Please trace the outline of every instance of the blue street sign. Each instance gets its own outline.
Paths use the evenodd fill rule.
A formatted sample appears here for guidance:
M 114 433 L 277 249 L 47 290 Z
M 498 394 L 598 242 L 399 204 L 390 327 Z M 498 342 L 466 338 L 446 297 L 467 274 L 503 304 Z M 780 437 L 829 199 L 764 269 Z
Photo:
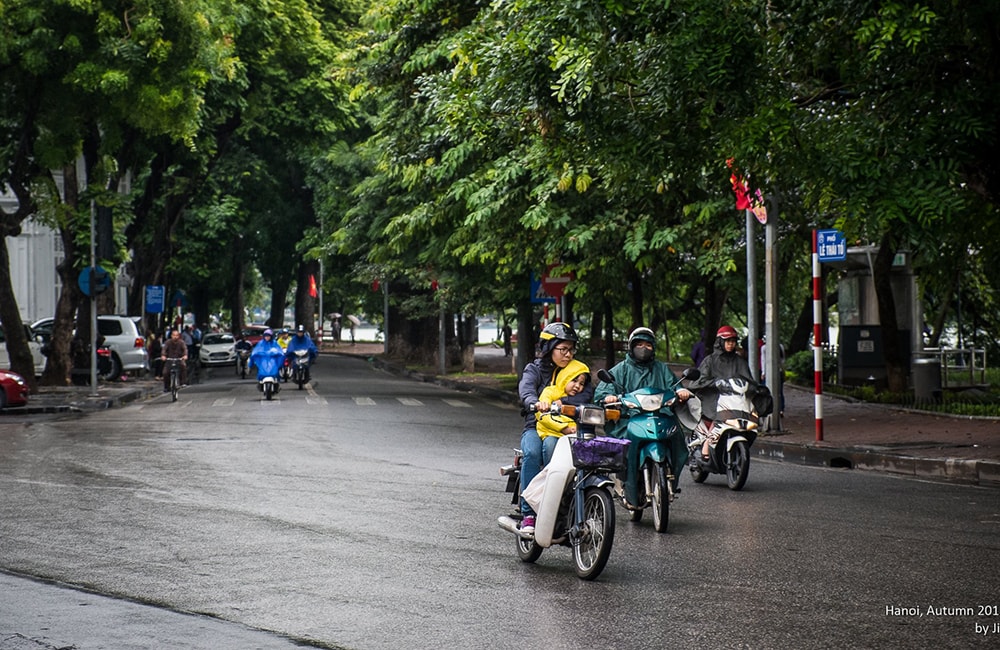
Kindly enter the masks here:
M 82 292 L 88 297 L 102 293 L 110 287 L 110 277 L 108 272 L 100 266 L 84 268 L 78 276 L 78 285 Z
M 844 235 L 840 230 L 817 230 L 817 249 L 819 262 L 846 261 L 846 243 Z
M 547 294 L 543 286 L 542 279 L 536 277 L 533 271 L 530 276 L 530 302 L 534 304 L 551 303 L 555 303 L 557 302 L 555 298 Z
M 147 285 L 145 288 L 145 311 L 148 313 L 163 313 L 165 305 L 165 287 L 161 285 Z

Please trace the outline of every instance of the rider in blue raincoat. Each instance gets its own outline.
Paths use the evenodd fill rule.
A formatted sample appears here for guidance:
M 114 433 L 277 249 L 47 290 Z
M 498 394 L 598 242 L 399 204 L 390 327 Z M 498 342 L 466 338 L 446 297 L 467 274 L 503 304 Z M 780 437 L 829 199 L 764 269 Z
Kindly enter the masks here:
M 312 363 L 318 355 L 318 351 L 312 339 L 307 333 L 303 325 L 298 325 L 294 336 L 290 338 L 287 344 L 285 354 L 290 361 L 294 361 L 296 350 L 307 350 L 309 364 L 306 368 L 306 381 L 310 381 L 310 374 L 309 369 Z
M 250 356 L 250 364 L 257 368 L 257 377 L 259 381 L 265 377 L 277 377 L 284 358 L 284 352 L 274 339 L 274 333 L 270 328 L 263 332 L 262 338 L 255 346 Z

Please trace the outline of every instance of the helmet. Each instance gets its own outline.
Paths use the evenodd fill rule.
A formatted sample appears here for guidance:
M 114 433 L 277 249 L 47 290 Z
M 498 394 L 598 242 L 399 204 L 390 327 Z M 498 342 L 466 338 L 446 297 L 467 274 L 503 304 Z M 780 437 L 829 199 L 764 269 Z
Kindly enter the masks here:
M 281 329 L 281 334 L 287 334 L 289 333 L 289 329 L 286 327 L 285 327 Z
M 573 328 L 566 324 L 561 322 L 554 322 L 547 325 L 541 332 L 539 336 L 539 351 L 542 356 L 548 356 L 559 341 L 566 341 L 574 343 L 578 342 L 579 338 Z
M 738 338 L 738 334 L 735 329 L 730 326 L 725 325 L 718 330 L 716 334 L 717 338 L 725 340 Z
M 653 358 L 652 351 L 647 350 L 645 355 L 637 356 L 634 351 L 637 341 L 644 341 L 650 343 L 655 350 L 656 341 L 654 332 L 650 328 L 644 327 L 637 327 L 630 335 L 628 341 L 628 350 L 630 355 L 637 361 L 642 362 L 646 362 Z
M 272 329 L 268 328 L 262 333 L 262 336 L 267 337 L 273 337 L 274 333 Z
M 297 326 L 296 331 L 297 334 L 303 334 L 305 333 L 305 329 L 304 325 L 299 325 Z

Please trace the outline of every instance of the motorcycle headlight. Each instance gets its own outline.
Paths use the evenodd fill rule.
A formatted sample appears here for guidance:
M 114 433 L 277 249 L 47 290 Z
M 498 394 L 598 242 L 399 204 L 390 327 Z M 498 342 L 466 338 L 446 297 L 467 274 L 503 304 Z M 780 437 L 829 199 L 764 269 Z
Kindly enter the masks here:
M 605 421 L 605 413 L 603 407 L 595 406 L 585 406 L 579 408 L 578 415 L 578 419 L 581 424 L 592 425 L 603 425 Z
M 664 398 L 664 393 L 656 393 L 654 394 L 645 394 L 635 396 L 641 409 L 645 411 L 657 411 L 663 406 Z

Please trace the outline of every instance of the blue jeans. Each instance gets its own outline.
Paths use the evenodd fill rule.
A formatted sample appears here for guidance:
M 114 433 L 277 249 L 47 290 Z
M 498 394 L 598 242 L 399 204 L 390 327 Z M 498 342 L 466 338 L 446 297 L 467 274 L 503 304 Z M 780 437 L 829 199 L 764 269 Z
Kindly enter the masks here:
M 523 455 L 521 462 L 520 482 L 522 491 L 539 472 L 542 466 L 542 441 L 534 427 L 523 429 L 520 445 Z M 522 497 L 520 503 L 521 514 L 525 516 L 534 516 L 535 512 Z
M 522 491 L 551 459 L 558 439 L 556 436 L 549 436 L 543 440 L 539 436 L 535 427 L 523 430 L 520 443 L 520 447 L 523 453 L 520 478 Z M 523 516 L 535 516 L 535 512 L 522 497 L 520 501 L 520 509 Z
M 542 440 L 542 468 L 550 462 L 559 438 L 558 436 L 548 436 Z

